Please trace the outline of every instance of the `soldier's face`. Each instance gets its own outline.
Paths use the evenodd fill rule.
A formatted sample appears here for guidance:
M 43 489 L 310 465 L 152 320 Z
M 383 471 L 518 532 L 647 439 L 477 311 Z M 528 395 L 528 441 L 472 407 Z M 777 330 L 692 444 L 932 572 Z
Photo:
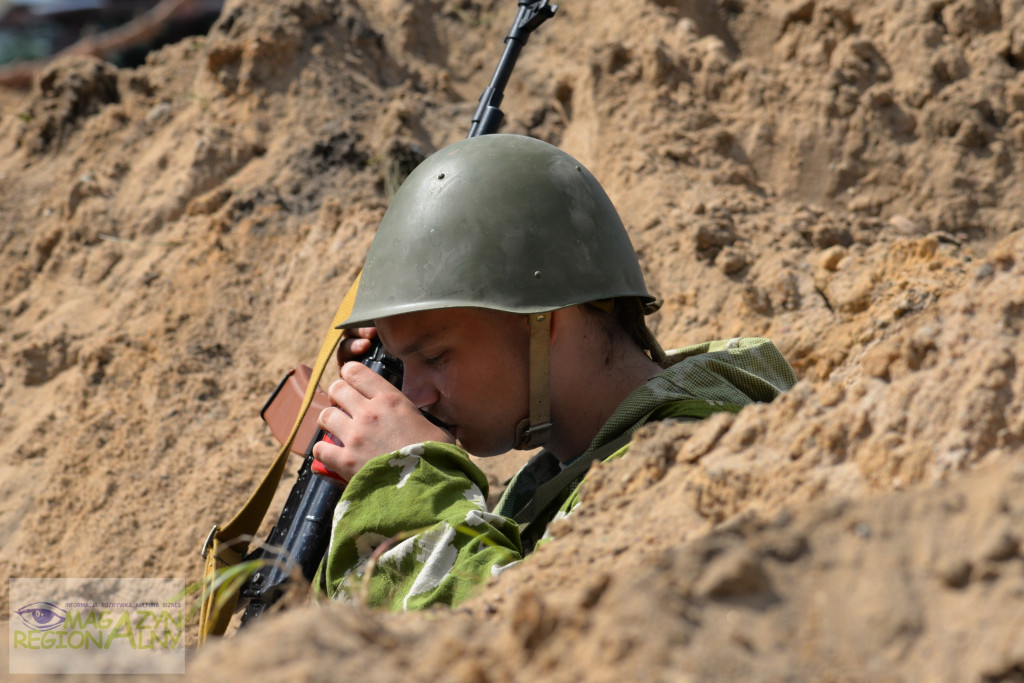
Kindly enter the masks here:
M 515 439 L 515 427 L 528 413 L 529 330 L 526 316 L 472 308 L 454 308 L 404 314 L 376 321 L 379 335 L 388 352 L 402 361 L 404 366 L 403 393 L 418 407 L 442 421 L 466 450 L 477 456 L 497 455 L 511 449 Z

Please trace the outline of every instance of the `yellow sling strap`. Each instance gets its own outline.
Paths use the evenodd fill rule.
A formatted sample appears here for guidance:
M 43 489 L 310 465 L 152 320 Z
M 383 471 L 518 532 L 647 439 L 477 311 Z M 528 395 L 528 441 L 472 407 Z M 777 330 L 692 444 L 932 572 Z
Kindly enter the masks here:
M 358 276 L 338 308 L 318 355 L 302 404 L 290 434 L 261 481 L 242 508 L 226 525 L 213 527 L 201 552 L 205 563 L 199 625 L 199 644 L 203 645 L 208 635 L 221 635 L 225 632 L 238 600 L 238 586 L 227 582 L 219 587 L 214 581 L 217 569 L 230 567 L 240 562 L 248 547 L 250 538 L 256 533 L 269 507 L 283 474 L 292 444 L 300 428 L 304 416 L 312 402 L 316 388 L 325 368 L 344 333 L 338 326 L 349 317 L 359 283 Z

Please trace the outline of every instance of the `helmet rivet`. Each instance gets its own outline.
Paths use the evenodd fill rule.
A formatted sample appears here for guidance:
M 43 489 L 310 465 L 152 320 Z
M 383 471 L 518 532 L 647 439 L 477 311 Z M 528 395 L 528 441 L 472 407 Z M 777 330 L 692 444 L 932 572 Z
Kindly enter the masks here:
M 542 278 L 542 274 L 541 271 L 535 271 L 534 275 L 535 279 L 540 279 Z
M 545 315 L 541 314 L 536 316 L 536 321 L 539 322 L 543 322 L 545 318 Z
M 581 166 L 577 165 L 576 164 L 575 168 L 578 172 L 582 172 L 582 170 Z
M 439 173 L 437 177 L 438 180 L 443 180 L 445 177 L 445 173 L 441 172 L 443 173 Z

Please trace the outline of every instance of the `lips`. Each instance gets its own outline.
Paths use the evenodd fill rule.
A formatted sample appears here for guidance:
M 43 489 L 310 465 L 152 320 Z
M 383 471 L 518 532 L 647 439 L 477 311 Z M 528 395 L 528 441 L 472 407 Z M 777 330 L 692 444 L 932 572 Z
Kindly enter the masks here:
M 420 412 L 427 420 L 436 426 L 440 427 L 447 430 L 451 431 L 451 425 L 450 425 L 439 418 L 421 409 Z
M 453 439 L 458 439 L 457 429 L 458 430 L 457 425 L 443 421 L 442 419 L 421 409 L 420 412 L 430 423 L 445 430 L 452 435 Z
M 453 438 L 458 439 L 458 426 L 454 424 L 445 423 L 438 420 L 439 424 L 438 425 L 452 435 Z

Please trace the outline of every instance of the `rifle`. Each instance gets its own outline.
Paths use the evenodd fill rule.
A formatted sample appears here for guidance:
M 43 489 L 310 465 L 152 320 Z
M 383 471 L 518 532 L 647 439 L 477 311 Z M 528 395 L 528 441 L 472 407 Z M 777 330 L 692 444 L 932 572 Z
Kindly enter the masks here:
M 319 391 L 320 396 L 305 416 L 300 434 L 315 430 L 303 454 L 304 460 L 277 522 L 269 534 L 265 543 L 257 546 L 243 561 L 260 560 L 260 567 L 249 577 L 240 590 L 240 597 L 246 601 L 241 626 L 261 615 L 282 596 L 294 571 L 298 569 L 307 581 L 312 580 L 326 550 L 329 541 L 333 512 L 343 491 L 343 484 L 332 479 L 314 474 L 312 450 L 314 445 L 325 438 L 325 430 L 316 427 L 316 416 L 328 403 L 326 396 Z M 310 377 L 307 368 L 298 368 L 285 375 L 259 413 L 280 441 L 287 434 Z M 377 343 L 360 361 L 395 386 L 400 388 L 402 373 L 400 362 L 385 355 L 381 345 Z
M 262 560 L 261 565 L 243 585 L 239 595 L 246 601 L 241 623 L 243 627 L 260 616 L 282 596 L 293 573 L 298 570 L 307 581 L 312 581 L 328 546 L 334 509 L 343 492 L 343 484 L 313 472 L 313 445 L 325 437 L 324 429 L 317 429 L 304 453 L 305 458 L 278 520 L 265 542 L 245 556 L 244 560 Z M 491 81 L 481 95 L 467 137 L 496 133 L 504 117 L 500 107 L 506 86 L 519 55 L 533 30 L 555 14 L 557 7 L 546 0 L 519 0 L 516 18 L 504 42 L 505 47 Z M 281 429 L 279 419 L 291 419 L 295 416 L 294 397 L 306 393 L 300 374 L 293 370 L 277 387 L 261 411 L 261 415 L 281 441 L 279 433 L 288 434 L 289 425 Z M 400 362 L 385 355 L 382 347 L 376 339 L 371 351 L 359 360 L 401 389 L 402 371 Z M 307 411 L 305 425 L 315 418 L 319 411 Z

